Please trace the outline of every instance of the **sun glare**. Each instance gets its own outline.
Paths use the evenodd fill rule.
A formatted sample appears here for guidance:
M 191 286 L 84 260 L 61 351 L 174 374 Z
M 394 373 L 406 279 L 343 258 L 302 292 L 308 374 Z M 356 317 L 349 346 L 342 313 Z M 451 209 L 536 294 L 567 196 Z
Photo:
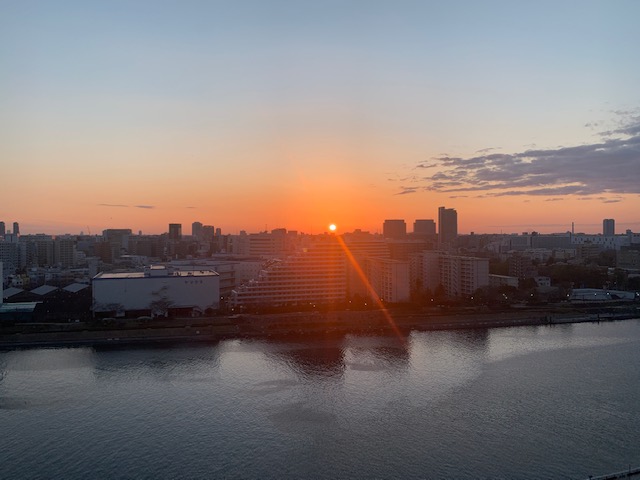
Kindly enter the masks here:
M 338 227 L 334 224 L 330 224 L 329 226 L 329 230 L 333 232 L 335 232 L 337 228 Z

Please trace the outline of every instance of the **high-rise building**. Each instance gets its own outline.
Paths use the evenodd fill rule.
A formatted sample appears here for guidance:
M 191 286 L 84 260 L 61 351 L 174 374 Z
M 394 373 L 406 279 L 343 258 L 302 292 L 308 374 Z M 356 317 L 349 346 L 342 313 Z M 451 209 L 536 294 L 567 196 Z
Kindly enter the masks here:
M 169 224 L 169 230 L 168 235 L 170 240 L 174 240 L 176 241 L 181 240 L 182 236 L 182 226 L 181 224 L 177 224 L 171 223 L 173 224 Z
M 430 219 L 418 219 L 414 221 L 413 228 L 413 234 L 423 236 L 432 235 L 436 235 L 436 225 L 434 220 Z
M 438 242 L 441 247 L 443 246 L 450 245 L 457 237 L 458 232 L 457 223 L 457 213 L 455 209 L 442 207 L 438 208 Z
M 193 222 L 192 225 L 192 236 L 198 239 L 202 237 L 203 224 L 200 222 Z
M 208 225 L 204 225 L 202 229 L 202 235 L 204 240 L 207 241 L 212 241 L 214 237 L 215 233 L 215 231 L 214 226 Z
M 615 234 L 615 220 L 613 219 L 604 219 L 603 222 L 603 235 L 606 236 L 614 236 Z
M 406 237 L 406 224 L 404 220 L 400 219 L 389 219 L 384 221 L 383 228 L 383 237 L 388 238 L 401 239 Z
M 264 268 L 256 279 L 242 285 L 232 292 L 231 303 L 236 306 L 280 305 L 341 302 L 347 299 L 347 280 L 346 257 L 342 247 L 333 235 L 317 236 L 309 246 L 284 259 L 273 259 L 266 262 Z
M 6 232 L 6 227 L 4 222 L 2 221 L 0 221 L 0 236 L 3 237 L 5 236 Z
M 442 252 L 432 251 L 426 251 L 421 254 L 423 271 L 421 276 L 423 281 L 423 286 L 433 292 L 441 285 L 446 295 L 450 297 L 464 297 L 473 295 L 477 289 L 489 285 L 489 260 L 485 258 L 451 255 Z
M 11 232 L 15 235 L 19 235 L 20 233 L 19 227 L 19 223 L 18 222 L 14 222 L 13 225 L 13 232 Z
M 75 266 L 76 248 L 76 243 L 74 237 L 67 235 L 62 236 L 57 236 L 54 241 L 54 263 L 62 267 L 70 268 Z

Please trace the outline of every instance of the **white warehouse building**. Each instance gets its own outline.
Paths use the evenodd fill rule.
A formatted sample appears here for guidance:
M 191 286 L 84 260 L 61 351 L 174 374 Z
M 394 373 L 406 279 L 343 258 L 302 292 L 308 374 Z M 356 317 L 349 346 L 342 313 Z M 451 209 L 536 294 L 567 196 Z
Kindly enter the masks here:
M 103 316 L 109 315 L 122 316 L 140 315 L 167 316 L 170 312 L 189 313 L 202 313 L 209 309 L 219 309 L 220 287 L 219 275 L 211 270 L 199 270 L 179 271 L 164 267 L 152 266 L 141 272 L 107 273 L 100 273 L 93 278 L 93 313 Z

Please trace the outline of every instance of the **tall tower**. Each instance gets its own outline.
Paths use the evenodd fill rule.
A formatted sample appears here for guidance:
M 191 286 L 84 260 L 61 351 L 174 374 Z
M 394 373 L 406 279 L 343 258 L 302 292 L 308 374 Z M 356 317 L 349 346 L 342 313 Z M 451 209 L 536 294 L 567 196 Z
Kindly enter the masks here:
M 438 242 L 439 246 L 449 245 L 456 239 L 458 234 L 457 221 L 457 213 L 455 209 L 442 207 L 438 208 Z
M 6 227 L 4 222 L 2 221 L 0 221 L 0 236 L 3 237 L 6 235 Z
M 606 236 L 614 236 L 615 234 L 615 220 L 613 219 L 604 219 L 603 222 L 603 235 Z
M 181 240 L 182 234 L 182 225 L 180 224 L 175 224 L 171 223 L 173 224 L 169 224 L 169 239 L 174 240 Z
M 197 221 L 192 223 L 192 236 L 198 238 L 202 237 L 203 229 L 203 224 L 200 222 L 198 222 Z
M 18 222 L 14 222 L 13 225 L 13 232 L 11 232 L 15 235 L 19 235 L 20 233 L 19 228 L 19 224 Z

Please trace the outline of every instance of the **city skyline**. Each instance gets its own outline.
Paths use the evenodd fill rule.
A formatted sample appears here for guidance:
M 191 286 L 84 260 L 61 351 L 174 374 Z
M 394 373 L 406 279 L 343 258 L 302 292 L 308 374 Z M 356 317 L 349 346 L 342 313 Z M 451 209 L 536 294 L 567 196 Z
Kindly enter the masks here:
M 169 223 L 164 227 L 152 232 L 148 231 L 143 231 L 134 227 L 128 226 L 87 231 L 62 231 L 54 226 L 53 230 L 49 231 L 26 229 L 19 227 L 18 235 L 43 235 L 52 236 L 79 235 L 104 236 L 106 232 L 114 232 L 127 231 L 129 235 L 166 235 L 173 240 L 180 240 L 183 236 L 190 237 L 212 237 L 216 235 L 228 235 L 268 233 L 287 231 L 305 235 L 311 235 L 333 233 L 339 235 L 360 232 L 378 235 L 387 238 L 400 238 L 409 235 L 425 236 L 425 223 L 430 224 L 434 237 L 439 237 L 441 233 L 439 228 L 442 212 L 453 214 L 453 218 L 444 222 L 445 229 L 450 230 L 446 234 L 452 238 L 462 235 L 504 234 L 502 235 L 561 234 L 570 233 L 592 235 L 603 235 L 608 236 L 625 235 L 630 231 L 634 233 L 639 233 L 631 229 L 615 230 L 616 219 L 603 219 L 600 223 L 580 224 L 573 223 L 563 230 L 559 228 L 549 231 L 539 230 L 527 224 L 506 226 L 514 229 L 497 232 L 456 232 L 458 218 L 456 210 L 440 206 L 434 219 L 416 219 L 412 222 L 401 219 L 386 219 L 381 221 L 379 227 L 371 230 L 364 229 L 357 226 L 351 229 L 346 229 L 334 223 L 330 223 L 317 231 L 303 231 L 283 226 L 278 226 L 254 230 L 242 228 L 236 231 L 224 231 L 220 228 L 212 225 L 205 225 L 197 219 L 185 225 L 175 222 Z M 6 222 L 0 221 L 0 238 L 6 235 L 15 235 L 16 231 L 9 228 L 2 228 Z M 187 234 L 189 225 L 196 228 L 198 233 Z M 394 225 L 394 235 L 387 232 L 390 225 Z M 541 227 L 563 227 L 563 225 L 552 225 L 548 224 Z M 21 222 L 13 222 L 14 229 Z M 412 228 L 407 228 L 407 224 L 413 224 Z
M 131 228 L 155 235 L 166 231 L 168 223 L 181 223 L 186 230 L 196 220 L 232 233 L 283 228 L 319 234 L 334 222 L 342 233 L 358 228 L 381 233 L 383 219 L 435 219 L 442 204 L 459 212 L 459 233 L 567 232 L 575 222 L 576 231 L 601 232 L 603 218 L 616 218 L 616 232 L 640 231 L 640 91 L 640 65 L 635 62 L 640 4 L 632 1 L 592 1 L 540 2 L 530 5 L 507 2 L 334 2 L 248 1 L 236 4 L 209 2 L 83 4 L 64 2 L 5 3 L 0 8 L 0 56 L 6 73 L 0 81 L 0 173 L 0 215 L 8 227 L 18 220 L 22 233 L 97 233 L 110 228 Z

